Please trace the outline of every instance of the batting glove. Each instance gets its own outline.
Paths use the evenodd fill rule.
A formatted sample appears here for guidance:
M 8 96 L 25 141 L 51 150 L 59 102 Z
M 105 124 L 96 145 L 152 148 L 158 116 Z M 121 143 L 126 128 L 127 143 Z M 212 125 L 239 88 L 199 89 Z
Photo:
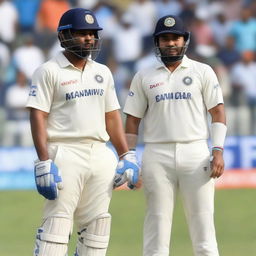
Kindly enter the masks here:
M 58 190 L 63 189 L 62 179 L 60 173 L 57 166 L 55 165 L 51 159 L 44 161 L 35 160 L 34 170 L 36 186 L 39 193 L 47 199 L 52 200 L 56 199 L 58 196 Z
M 140 173 L 140 168 L 137 162 L 135 150 L 130 150 L 123 158 L 123 159 L 119 161 L 117 166 L 116 173 L 114 180 L 114 188 L 116 188 L 122 185 L 123 185 L 126 181 L 129 188 L 132 189 L 134 188 L 136 183 L 139 181 Z

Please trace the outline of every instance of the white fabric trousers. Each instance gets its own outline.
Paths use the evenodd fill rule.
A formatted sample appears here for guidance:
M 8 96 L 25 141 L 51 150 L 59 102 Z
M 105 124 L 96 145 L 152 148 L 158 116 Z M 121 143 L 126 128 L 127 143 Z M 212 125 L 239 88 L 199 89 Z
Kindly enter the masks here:
M 147 144 L 143 153 L 142 166 L 142 173 L 144 189 L 147 205 L 147 209 L 144 224 L 144 241 L 143 256 L 169 256 L 169 252 L 173 211 L 178 190 L 180 192 L 192 242 L 195 256 L 219 256 L 215 234 L 214 220 L 213 216 L 214 212 L 214 180 L 210 178 L 211 171 L 210 168 L 210 155 L 206 140 L 187 143 L 175 143 Z
M 64 144 L 58 143 L 58 145 L 52 143 L 49 147 L 49 152 L 50 156 L 61 171 L 63 181 L 64 189 L 59 191 L 59 197 L 55 200 L 46 200 L 43 216 L 44 219 L 54 216 L 65 216 L 76 222 L 79 230 L 83 228 L 94 219 L 101 214 L 108 212 L 109 205 L 112 194 L 113 181 L 117 164 L 117 160 L 114 152 L 103 143 L 81 144 Z

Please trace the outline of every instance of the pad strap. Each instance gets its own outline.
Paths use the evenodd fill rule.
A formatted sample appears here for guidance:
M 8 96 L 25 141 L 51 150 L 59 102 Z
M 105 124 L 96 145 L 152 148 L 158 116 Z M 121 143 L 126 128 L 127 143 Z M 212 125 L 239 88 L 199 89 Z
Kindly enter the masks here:
M 101 248 L 102 249 L 107 248 L 109 240 L 109 235 L 103 236 L 96 235 L 85 233 L 84 238 L 84 244 L 89 247 L 97 248 Z
M 72 226 L 71 220 L 67 218 L 59 217 L 51 217 L 46 219 L 42 226 L 38 230 L 37 238 L 42 241 L 46 241 L 54 243 L 60 243 L 67 244 L 69 241 L 69 236 L 71 232 Z
M 87 227 L 80 232 L 78 233 L 80 242 L 82 241 L 83 245 L 90 248 L 105 249 L 108 247 L 109 239 L 110 235 L 111 215 L 108 213 L 104 213 L 91 222 Z

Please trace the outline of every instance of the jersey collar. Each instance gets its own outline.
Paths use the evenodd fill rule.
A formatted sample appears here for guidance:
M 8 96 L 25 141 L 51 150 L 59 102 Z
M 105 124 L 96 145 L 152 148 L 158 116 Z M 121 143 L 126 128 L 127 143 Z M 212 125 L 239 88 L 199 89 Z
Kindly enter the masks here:
M 59 66 L 63 68 L 71 65 L 72 66 L 73 66 L 64 55 L 63 52 L 60 52 L 56 57 L 57 63 L 58 61 Z
M 185 54 L 184 57 L 183 56 L 182 61 L 179 67 L 186 68 L 190 66 L 190 60 Z M 165 68 L 167 67 L 163 64 L 165 63 L 160 62 L 162 63 L 160 63 L 156 65 L 156 69 Z
M 69 61 L 65 56 L 63 53 L 64 52 L 60 52 L 56 57 L 56 59 L 60 67 L 63 68 L 70 66 L 74 66 L 73 67 L 75 66 L 70 62 Z M 91 63 L 93 62 L 90 58 L 89 60 L 88 58 L 87 63 L 86 65 Z

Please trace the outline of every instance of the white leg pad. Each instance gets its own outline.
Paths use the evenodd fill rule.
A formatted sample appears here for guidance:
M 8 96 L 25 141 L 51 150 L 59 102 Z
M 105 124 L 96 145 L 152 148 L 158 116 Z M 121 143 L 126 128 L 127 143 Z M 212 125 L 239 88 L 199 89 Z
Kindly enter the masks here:
M 95 219 L 84 229 L 80 232 L 78 232 L 79 237 L 78 238 L 77 248 L 75 256 L 105 256 L 108 246 L 110 234 L 111 220 L 111 216 L 108 212 L 99 216 Z
M 34 252 L 34 256 L 65 256 L 67 252 L 67 245 L 69 241 L 69 237 L 71 233 L 72 227 L 72 220 L 66 217 L 60 216 L 52 217 L 46 219 L 42 225 L 38 230 L 36 238 L 35 248 Z

